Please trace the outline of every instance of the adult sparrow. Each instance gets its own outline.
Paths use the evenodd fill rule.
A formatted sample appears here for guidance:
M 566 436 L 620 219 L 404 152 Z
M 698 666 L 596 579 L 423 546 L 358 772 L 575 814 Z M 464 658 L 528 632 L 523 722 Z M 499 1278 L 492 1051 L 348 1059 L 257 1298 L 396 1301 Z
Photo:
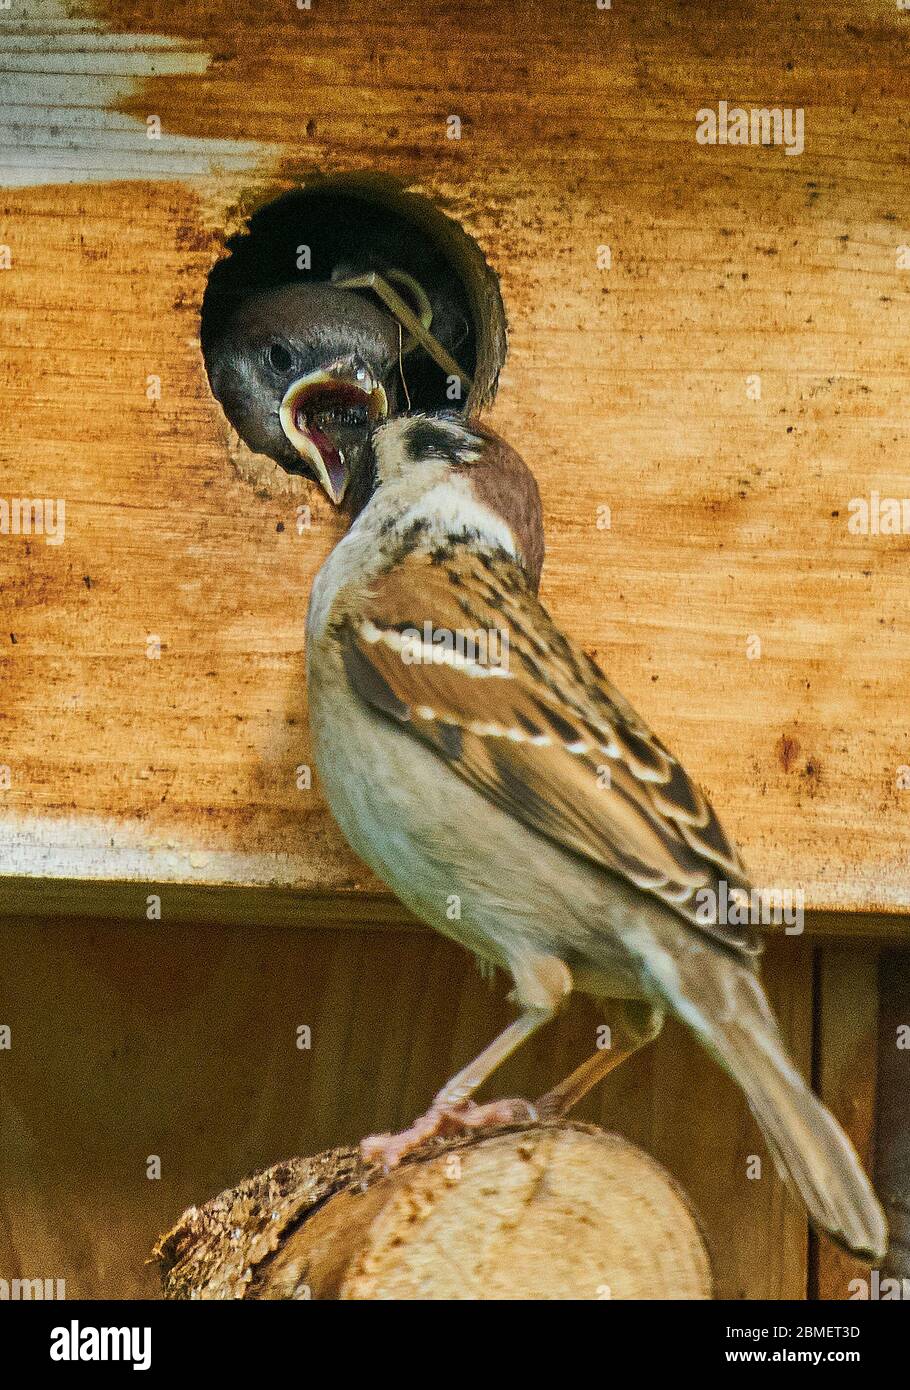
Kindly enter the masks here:
M 591 659 L 559 630 L 536 596 L 544 553 L 537 484 L 521 458 L 500 438 L 455 416 L 404 415 L 384 423 L 370 435 L 368 500 L 323 566 L 313 586 L 307 624 L 309 709 L 316 763 L 329 805 L 354 850 L 420 919 L 511 975 L 520 1016 L 437 1095 L 428 1113 L 402 1134 L 364 1140 L 364 1152 L 390 1165 L 431 1134 L 539 1115 L 559 1115 L 624 1056 L 657 1033 L 667 1009 L 682 1020 L 743 1089 L 780 1172 L 800 1194 L 814 1223 L 855 1254 L 882 1257 L 887 1237 L 883 1214 L 851 1143 L 790 1061 L 760 980 L 757 959 L 762 944 L 752 925 L 704 908 L 751 892 L 743 862 L 702 792 Z M 475 1106 L 470 1097 L 497 1065 L 554 1014 L 574 987 L 601 1000 L 622 1001 L 623 1045 L 599 1052 L 533 1108 L 518 1100 Z

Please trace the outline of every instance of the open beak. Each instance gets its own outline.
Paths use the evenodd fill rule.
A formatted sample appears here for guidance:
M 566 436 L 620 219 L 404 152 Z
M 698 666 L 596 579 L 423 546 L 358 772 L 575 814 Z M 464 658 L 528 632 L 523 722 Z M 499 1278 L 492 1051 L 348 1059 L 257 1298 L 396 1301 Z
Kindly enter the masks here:
M 388 403 L 385 391 L 364 366 L 346 361 L 313 372 L 293 382 L 282 400 L 279 410 L 279 419 L 285 435 L 302 460 L 310 465 L 317 479 L 332 502 L 337 506 L 342 501 L 350 480 L 349 466 L 345 456 L 345 440 L 354 443 L 367 436 L 374 423 L 388 416 Z

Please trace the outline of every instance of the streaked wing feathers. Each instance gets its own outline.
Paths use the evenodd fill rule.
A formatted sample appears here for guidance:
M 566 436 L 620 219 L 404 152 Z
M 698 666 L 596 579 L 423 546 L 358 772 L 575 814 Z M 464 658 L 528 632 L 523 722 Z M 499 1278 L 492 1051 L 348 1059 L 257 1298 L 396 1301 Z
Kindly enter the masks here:
M 762 944 L 750 927 L 706 920 L 704 889 L 718 901 L 719 886 L 750 892 L 743 864 L 702 792 L 588 657 L 562 635 L 527 586 L 520 569 L 503 553 L 481 553 L 461 544 L 430 553 L 413 551 L 382 575 L 358 610 L 337 620 L 348 680 L 361 698 L 429 744 L 454 770 L 497 805 L 555 842 L 616 873 L 665 902 L 698 929 L 741 951 L 756 953 Z M 497 669 L 474 648 L 434 642 L 431 634 L 495 633 L 507 644 L 507 666 Z

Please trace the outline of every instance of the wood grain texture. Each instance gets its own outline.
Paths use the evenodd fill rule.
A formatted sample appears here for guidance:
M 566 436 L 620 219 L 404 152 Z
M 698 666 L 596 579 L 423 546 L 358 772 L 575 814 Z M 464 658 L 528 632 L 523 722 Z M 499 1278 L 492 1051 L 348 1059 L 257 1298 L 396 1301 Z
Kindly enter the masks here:
M 592 1127 L 561 1122 L 439 1144 L 386 1175 L 374 1165 L 364 1166 L 357 1150 L 338 1150 L 281 1164 L 226 1191 L 200 1209 L 193 1206 L 155 1248 L 165 1291 L 169 1298 L 296 1300 L 691 1300 L 711 1297 L 711 1269 L 698 1225 L 684 1197 L 667 1173 L 640 1149 Z
M 116 33 L 97 20 L 75 13 L 61 0 L 9 0 L 0 21 L 0 187 L 135 180 L 143 182 L 187 178 L 234 178 L 240 188 L 250 171 L 269 165 L 278 151 L 250 142 L 179 136 L 162 125 L 160 115 L 151 111 L 143 121 L 113 109 L 136 93 L 146 78 L 205 73 L 212 61 L 203 43 L 154 34 Z
M 815 1001 L 816 1020 L 815 1055 L 815 1085 L 820 1096 L 850 1137 L 870 1176 L 876 1175 L 876 1081 L 878 1070 L 879 996 L 879 952 L 851 945 L 825 945 L 818 950 Z M 810 1266 L 811 1292 L 820 1299 L 843 1300 L 851 1295 L 851 1281 L 869 1278 L 869 1268 L 838 1248 L 813 1236 Z
M 0 497 L 66 499 L 66 541 L 0 536 L 0 757 L 12 784 L 0 792 L 0 867 L 6 875 L 128 884 L 137 880 L 244 887 L 261 890 L 378 891 L 342 842 L 315 790 L 297 791 L 294 769 L 309 760 L 303 675 L 303 615 L 313 574 L 337 535 L 337 521 L 314 496 L 312 529 L 297 535 L 294 495 L 257 496 L 229 463 L 224 422 L 208 390 L 198 347 L 198 312 L 207 272 L 244 209 L 317 170 L 379 169 L 425 189 L 473 233 L 502 278 L 512 346 L 492 420 L 528 458 L 541 480 L 549 541 L 543 597 L 708 788 L 760 882 L 805 890 L 808 907 L 894 912 L 908 907 L 906 764 L 908 536 L 852 536 L 845 525 L 851 497 L 908 494 L 905 344 L 910 271 L 897 270 L 897 248 L 910 240 L 905 59 L 908 17 L 890 3 L 801 4 L 598 9 L 592 4 L 379 3 L 365 16 L 350 0 L 311 9 L 189 3 L 172 10 L 97 0 L 84 17 L 138 58 L 97 147 L 114 150 L 119 120 L 160 114 L 166 139 L 251 143 L 280 151 L 255 173 L 183 171 L 179 180 L 11 188 L 0 194 L 0 244 L 10 247 L 10 269 L 0 271 Z M 805 108 L 806 152 L 696 144 L 695 111 L 718 100 Z M 57 119 L 46 81 L 37 82 L 19 116 L 24 151 Z M 205 71 L 146 70 L 152 33 L 181 53 L 213 55 Z M 462 115 L 462 140 L 446 140 L 447 114 Z M 597 248 L 609 244 L 613 269 L 597 269 Z M 747 399 L 749 375 L 761 376 L 761 400 Z M 597 529 L 599 505 L 611 507 L 612 528 Z M 161 659 L 147 659 L 148 636 L 161 637 Z M 147 400 L 148 377 L 160 377 L 161 400 Z M 748 638 L 761 639 L 761 658 L 747 659 Z
M 255 928 L 146 922 L 141 916 L 123 923 L 0 921 L 0 1024 L 10 1027 L 12 1047 L 0 1050 L 0 1278 L 64 1278 L 69 1297 L 157 1296 L 157 1278 L 144 1263 L 153 1243 L 185 1210 L 284 1156 L 353 1144 L 364 1134 L 403 1126 L 425 1109 L 435 1091 L 513 1016 L 504 980 L 487 986 L 463 951 L 429 932 L 327 929 L 291 932 L 262 920 Z M 669 1024 L 657 1042 L 621 1068 L 574 1112 L 645 1149 L 672 1174 L 693 1205 L 707 1242 L 719 1298 L 804 1297 L 806 1225 L 803 1212 L 782 1188 L 741 1095 L 680 1026 Z M 603 1014 L 580 998 L 508 1063 L 486 1089 L 486 1095 L 538 1095 L 591 1053 Z M 811 974 L 805 942 L 776 943 L 767 970 L 768 985 L 793 1053 L 807 1073 L 811 1043 Z M 762 1158 L 760 1177 L 746 1176 L 750 1154 Z M 301 1024 L 311 1029 L 309 1050 L 296 1047 Z M 160 1158 L 160 1177 L 148 1176 L 151 1156 Z

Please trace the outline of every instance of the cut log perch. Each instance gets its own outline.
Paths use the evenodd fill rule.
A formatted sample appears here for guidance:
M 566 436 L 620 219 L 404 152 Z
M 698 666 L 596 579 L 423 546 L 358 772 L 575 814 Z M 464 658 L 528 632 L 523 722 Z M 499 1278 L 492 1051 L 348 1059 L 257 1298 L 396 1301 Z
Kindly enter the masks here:
M 698 1224 L 685 1197 L 672 1178 L 652 1158 L 619 1137 L 582 1124 L 558 1123 L 500 1130 L 479 1138 L 438 1141 L 389 1174 L 363 1164 L 356 1149 L 338 1149 L 288 1161 L 250 1178 L 198 1208 L 192 1207 L 154 1249 L 166 1297 L 272 1299 L 706 1299 L 712 1296 L 711 1266 Z

